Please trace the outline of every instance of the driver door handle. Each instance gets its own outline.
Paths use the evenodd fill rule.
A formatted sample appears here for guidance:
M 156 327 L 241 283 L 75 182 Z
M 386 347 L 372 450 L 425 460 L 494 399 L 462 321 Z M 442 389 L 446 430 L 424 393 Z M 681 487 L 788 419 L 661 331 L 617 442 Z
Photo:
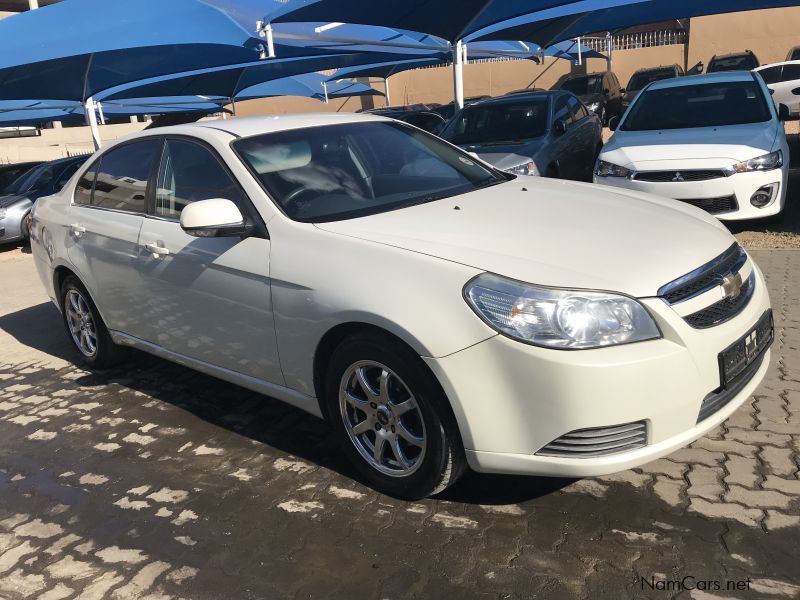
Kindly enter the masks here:
M 165 247 L 159 243 L 149 243 L 145 245 L 145 249 L 152 254 L 153 258 L 158 258 L 162 256 L 168 255 L 170 253 L 169 249 Z
M 72 234 L 76 237 L 79 237 L 86 232 L 86 228 L 82 226 L 77 224 L 71 224 L 70 226 L 70 230 Z

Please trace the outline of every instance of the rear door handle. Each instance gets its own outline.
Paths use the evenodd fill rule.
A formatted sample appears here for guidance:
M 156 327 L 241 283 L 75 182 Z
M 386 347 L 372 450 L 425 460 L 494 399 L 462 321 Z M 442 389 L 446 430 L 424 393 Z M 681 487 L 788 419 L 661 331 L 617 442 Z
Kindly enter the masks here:
M 76 237 L 79 237 L 86 232 L 86 228 L 78 224 L 71 224 L 70 226 L 70 230 L 72 234 Z
M 145 249 L 153 255 L 153 258 L 158 258 L 158 257 L 167 255 L 170 253 L 169 249 L 165 247 L 159 243 L 149 243 L 145 245 Z

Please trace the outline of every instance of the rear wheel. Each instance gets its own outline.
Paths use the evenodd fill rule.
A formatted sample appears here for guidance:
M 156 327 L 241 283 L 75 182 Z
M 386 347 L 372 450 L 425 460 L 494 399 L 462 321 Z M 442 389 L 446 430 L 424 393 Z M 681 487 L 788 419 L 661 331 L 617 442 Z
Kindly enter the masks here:
M 401 344 L 387 337 L 373 334 L 361 334 L 344 340 L 335 351 L 327 372 L 325 395 L 328 417 L 346 454 L 363 476 L 376 488 L 392 496 L 416 499 L 440 492 L 456 480 L 465 470 L 465 462 L 459 434 L 445 397 L 434 377 L 420 358 Z
M 121 359 L 124 353 L 124 348 L 114 344 L 106 327 L 102 320 L 96 307 L 86 289 L 76 276 L 70 275 L 65 278 L 61 287 L 61 298 L 62 316 L 67 333 L 86 364 L 94 368 L 103 368 L 110 367 Z

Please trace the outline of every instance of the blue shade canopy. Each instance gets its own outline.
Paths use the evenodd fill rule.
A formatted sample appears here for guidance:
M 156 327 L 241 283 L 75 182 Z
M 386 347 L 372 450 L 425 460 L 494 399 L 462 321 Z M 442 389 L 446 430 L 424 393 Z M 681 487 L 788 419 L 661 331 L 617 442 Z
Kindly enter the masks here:
M 438 51 L 449 53 L 450 49 L 446 41 L 429 35 L 384 27 L 353 24 L 343 24 L 321 31 L 316 31 L 327 23 L 285 23 L 275 26 L 273 30 L 276 38 L 284 47 L 299 46 L 307 49 L 314 48 L 326 53 L 334 50 L 352 52 L 375 51 L 395 51 L 407 54 L 423 55 Z
M 103 90 L 129 82 L 167 74 L 255 61 L 265 53 L 265 45 L 255 32 L 257 20 L 263 16 L 264 4 L 262 0 L 168 0 L 156 3 L 151 0 L 130 0 L 109 2 L 104 0 L 70 0 L 0 20 L 0 99 L 54 98 L 81 101 Z M 319 54 L 317 50 L 295 45 L 275 49 L 283 57 Z
M 399 55 L 392 53 L 348 53 L 286 59 L 274 59 L 200 70 L 192 72 L 158 77 L 121 86 L 98 95 L 98 99 L 105 101 L 128 98 L 163 96 L 199 95 L 235 98 L 240 92 L 259 83 L 301 74 L 326 70 L 349 66 L 396 60 Z
M 313 98 L 319 100 L 324 100 L 325 94 L 324 83 L 327 88 L 328 98 L 334 98 L 364 95 L 382 95 L 381 93 L 366 85 L 349 81 L 334 81 L 328 82 L 328 77 L 315 73 L 310 73 L 261 83 L 241 91 L 235 96 L 236 101 L 261 98 L 283 96 L 296 96 Z
M 494 24 L 538 10 L 571 4 L 570 0 L 383 0 L 377 2 L 366 2 L 362 0 L 291 0 L 283 6 L 273 10 L 264 16 L 264 21 L 274 23 L 299 22 L 341 22 L 368 25 L 374 25 L 427 33 L 454 42 L 465 37 L 469 34 Z
M 607 59 L 606 55 L 599 52 L 588 46 L 569 40 L 565 40 L 548 47 L 545 51 L 545 55 L 570 60 L 577 60 L 579 56 L 584 59 L 590 58 Z
M 369 77 L 380 77 L 384 79 L 401 72 L 418 68 L 429 66 L 437 66 L 447 64 L 447 60 L 439 58 L 427 58 L 425 59 L 416 59 L 396 61 L 383 62 L 343 68 L 336 71 L 329 81 L 333 81 L 344 78 Z
M 797 0 L 586 0 L 561 7 L 531 13 L 500 24 L 495 24 L 474 34 L 471 39 L 480 40 L 521 38 L 545 45 L 587 34 L 606 31 L 614 31 L 634 26 L 675 19 L 751 10 L 795 6 L 800 4 Z

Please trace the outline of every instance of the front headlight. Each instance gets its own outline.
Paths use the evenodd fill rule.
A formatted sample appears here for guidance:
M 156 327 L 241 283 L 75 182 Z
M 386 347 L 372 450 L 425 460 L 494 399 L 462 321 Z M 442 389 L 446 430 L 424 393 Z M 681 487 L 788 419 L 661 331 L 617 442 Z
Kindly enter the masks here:
M 506 172 L 511 173 L 515 175 L 528 176 L 538 176 L 538 171 L 534 162 L 533 161 L 529 161 L 522 164 L 513 167 L 502 169 Z
M 465 298 L 476 313 L 492 328 L 516 340 L 538 346 L 559 349 L 590 349 L 660 338 L 661 334 L 654 320 L 642 305 L 632 298 L 611 293 L 546 288 L 518 282 L 491 274 L 482 274 L 469 282 L 464 289 Z
M 730 175 L 738 173 L 757 171 L 767 171 L 779 168 L 783 166 L 782 150 L 778 150 L 749 160 L 737 163 L 725 169 L 726 174 Z
M 595 175 L 599 177 L 621 177 L 625 178 L 629 177 L 634 173 L 630 169 L 602 160 L 598 160 L 595 169 Z

